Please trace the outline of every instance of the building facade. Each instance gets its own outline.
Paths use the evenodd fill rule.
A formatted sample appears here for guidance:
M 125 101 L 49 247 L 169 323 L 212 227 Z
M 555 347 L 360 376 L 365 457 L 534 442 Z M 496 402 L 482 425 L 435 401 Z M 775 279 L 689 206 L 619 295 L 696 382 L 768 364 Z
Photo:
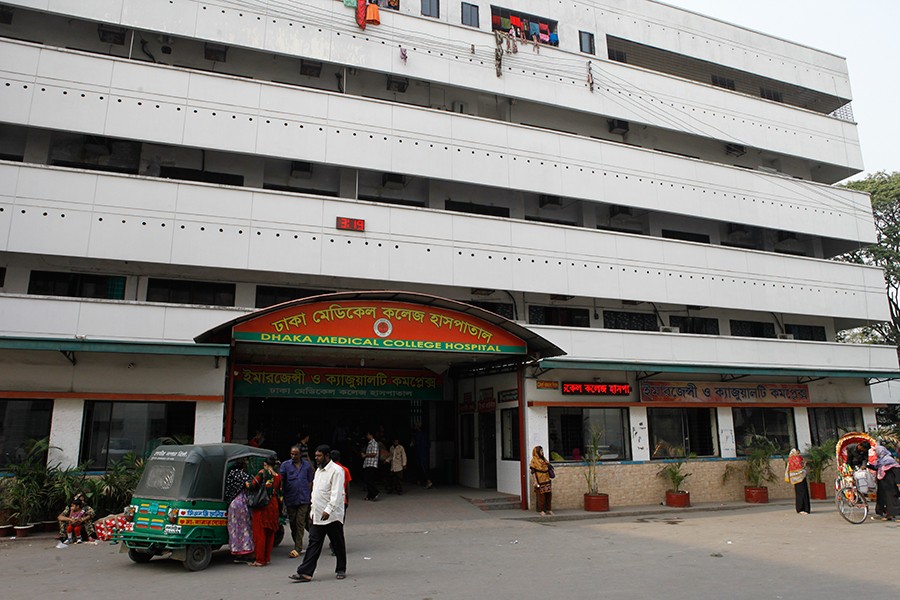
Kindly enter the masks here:
M 602 483 L 617 504 L 657 502 L 665 484 L 654 477 L 660 463 L 683 452 L 699 458 L 688 487 L 699 501 L 738 497 L 738 484 L 719 481 L 724 464 L 739 459 L 754 433 L 800 449 L 846 430 L 874 427 L 876 405 L 890 401 L 886 381 L 899 374 L 896 348 L 835 342 L 837 331 L 889 319 L 881 270 L 830 259 L 876 239 L 868 196 L 832 185 L 863 169 L 844 58 L 651 1 L 552 3 L 518 0 L 505 3 L 388 0 L 371 7 L 332 0 L 114 0 L 1 0 L 0 28 L 0 445 L 7 464 L 29 438 L 50 436 L 52 461 L 102 470 L 116 459 L 166 441 L 246 441 L 259 429 L 282 454 L 300 433 L 352 450 L 365 430 L 405 440 L 422 427 L 433 477 L 528 497 L 527 462 L 533 445 L 543 445 L 557 465 L 556 505 L 577 507 L 587 435 L 602 429 Z

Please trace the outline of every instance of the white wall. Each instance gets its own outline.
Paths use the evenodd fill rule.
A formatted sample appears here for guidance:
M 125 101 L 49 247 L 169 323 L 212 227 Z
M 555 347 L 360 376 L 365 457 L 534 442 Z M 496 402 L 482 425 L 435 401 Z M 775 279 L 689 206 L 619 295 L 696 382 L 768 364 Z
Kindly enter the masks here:
M 60 468 L 65 469 L 78 465 L 84 410 L 84 399 L 58 398 L 53 400 L 53 409 L 50 429 L 48 461 L 49 465 L 58 464 Z
M 202 401 L 195 404 L 194 444 L 213 443 L 219 443 L 223 441 L 224 421 L 224 402 Z

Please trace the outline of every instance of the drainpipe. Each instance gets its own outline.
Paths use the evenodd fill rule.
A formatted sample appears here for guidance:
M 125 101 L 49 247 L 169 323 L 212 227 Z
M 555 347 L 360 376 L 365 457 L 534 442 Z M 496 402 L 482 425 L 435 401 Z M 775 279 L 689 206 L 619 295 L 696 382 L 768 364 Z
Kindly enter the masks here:
M 525 365 L 520 363 L 517 370 L 517 391 L 519 411 L 520 453 L 520 479 L 521 497 L 520 506 L 522 510 L 528 510 L 528 499 L 527 495 L 529 479 L 527 475 L 526 466 L 527 457 L 526 452 L 527 448 L 525 430 L 525 413 L 524 390 L 524 373 Z

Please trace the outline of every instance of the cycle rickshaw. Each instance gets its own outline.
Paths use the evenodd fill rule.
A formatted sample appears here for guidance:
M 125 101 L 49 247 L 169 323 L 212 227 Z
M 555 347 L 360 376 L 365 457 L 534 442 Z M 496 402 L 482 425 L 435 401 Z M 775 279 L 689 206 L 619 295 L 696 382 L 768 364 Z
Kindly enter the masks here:
M 870 435 L 860 432 L 850 432 L 841 437 L 836 444 L 836 463 L 838 474 L 835 480 L 835 503 L 839 512 L 844 519 L 853 524 L 859 524 L 864 523 L 868 515 L 868 500 L 875 500 L 875 488 L 865 464 L 855 468 L 848 463 L 848 451 L 861 442 L 868 442 L 874 449 L 876 442 Z

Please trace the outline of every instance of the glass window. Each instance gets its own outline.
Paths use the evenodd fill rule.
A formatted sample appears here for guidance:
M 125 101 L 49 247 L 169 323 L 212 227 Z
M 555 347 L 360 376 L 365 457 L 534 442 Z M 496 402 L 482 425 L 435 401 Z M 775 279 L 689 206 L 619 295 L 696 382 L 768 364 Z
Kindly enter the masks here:
M 588 32 L 580 31 L 579 34 L 580 44 L 580 48 L 581 52 L 591 54 L 595 54 L 595 47 L 594 34 Z
M 719 320 L 714 318 L 697 317 L 670 316 L 670 326 L 679 328 L 680 333 L 685 333 L 705 335 L 719 335 Z
M 735 82 L 733 79 L 713 74 L 711 77 L 711 80 L 713 85 L 731 90 L 735 90 Z
M 439 16 L 439 0 L 422 0 L 421 5 L 421 15 L 426 16 L 438 18 Z
M 625 51 L 611 48 L 608 48 L 608 58 L 611 60 L 624 63 L 627 62 L 626 55 Z
M 607 329 L 635 330 L 640 331 L 659 331 L 656 315 L 651 313 L 642 313 L 618 311 L 611 311 L 603 310 L 603 327 Z
M 778 102 L 783 102 L 783 94 L 779 91 L 766 88 L 760 88 L 760 94 L 762 98 Z
M 163 438 L 172 438 L 180 443 L 191 443 L 193 439 L 195 406 L 194 402 L 150 402 L 128 401 L 124 402 L 88 401 L 85 405 L 85 415 L 80 462 L 91 461 L 90 469 L 104 470 L 130 452 L 145 458 L 160 444 Z
M 32 271 L 30 275 L 28 294 L 88 298 L 113 299 L 124 299 L 126 277 L 121 276 L 95 275 L 62 272 Z
M 235 285 L 226 283 L 203 282 L 197 281 L 156 279 L 151 278 L 148 283 L 147 302 L 154 302 L 222 306 L 235 306 Z
M 507 460 L 520 460 L 519 413 L 519 408 L 509 408 L 501 410 L 501 429 L 502 459 Z
M 776 337 L 774 324 L 769 322 L 762 322 L 738 320 L 730 320 L 730 328 L 732 336 L 745 337 L 772 338 Z
M 826 341 L 826 334 L 824 326 L 786 324 L 784 325 L 785 333 L 793 335 L 795 340 L 820 341 Z
M 681 455 L 718 456 L 715 414 L 712 408 L 648 408 L 648 424 L 651 443 L 651 459 L 671 458 Z
M 42 439 L 50 436 L 50 427 L 53 404 L 53 400 L 0 399 L 0 469 L 10 464 L 21 461 L 25 456 L 26 449 L 29 441 Z
M 464 459 L 475 459 L 475 413 L 469 413 L 460 415 L 460 457 Z
M 478 6 L 464 2 L 461 5 L 461 21 L 463 25 L 475 27 L 479 27 L 479 19 Z
M 744 408 L 736 407 L 732 409 L 734 424 L 735 441 L 738 455 L 745 455 L 753 435 L 762 435 L 775 443 L 786 452 L 795 447 L 796 439 L 792 408 L 780 408 L 752 407 Z
M 538 306 L 532 305 L 528 307 L 528 321 L 530 324 L 564 326 L 577 327 L 590 327 L 590 315 L 588 309 L 575 308 L 555 306 Z
M 591 438 L 591 431 L 597 427 L 601 433 L 600 448 L 601 460 L 631 460 L 630 437 L 628 433 L 628 408 L 595 408 L 549 407 L 548 412 L 549 443 L 550 460 L 558 461 L 565 460 L 582 461 Z
M 861 408 L 853 408 L 837 407 L 835 408 L 808 408 L 808 414 L 812 445 L 818 445 L 830 440 L 837 440 L 841 436 L 852 431 L 864 431 Z

